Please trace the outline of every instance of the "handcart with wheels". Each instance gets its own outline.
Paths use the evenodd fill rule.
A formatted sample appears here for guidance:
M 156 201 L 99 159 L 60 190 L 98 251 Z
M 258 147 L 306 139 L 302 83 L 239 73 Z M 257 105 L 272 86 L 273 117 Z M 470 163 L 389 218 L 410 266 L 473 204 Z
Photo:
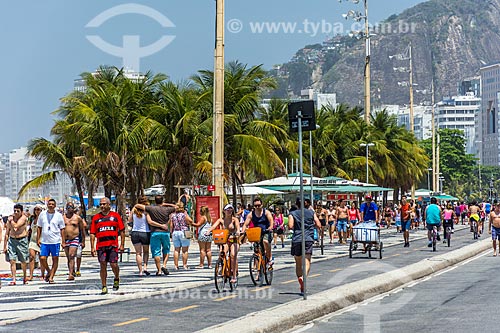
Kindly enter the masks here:
M 368 252 L 369 259 L 371 256 L 371 251 L 379 251 L 379 259 L 382 259 L 383 243 L 380 239 L 380 226 L 374 221 L 368 221 L 366 222 L 360 223 L 353 227 L 353 240 L 351 240 L 349 248 L 349 257 L 352 258 L 353 252 L 356 251 L 361 251 L 364 253 Z M 362 243 L 362 246 L 357 245 Z

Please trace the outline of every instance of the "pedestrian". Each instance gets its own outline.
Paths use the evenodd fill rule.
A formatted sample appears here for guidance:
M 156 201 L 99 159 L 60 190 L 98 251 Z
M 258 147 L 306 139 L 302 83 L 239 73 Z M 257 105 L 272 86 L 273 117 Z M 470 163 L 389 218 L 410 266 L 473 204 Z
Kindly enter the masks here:
M 23 272 L 23 284 L 27 284 L 28 282 L 26 275 L 28 255 L 28 232 L 27 228 L 28 224 L 28 220 L 26 216 L 23 212 L 23 206 L 20 204 L 14 204 L 14 214 L 8 217 L 6 225 L 6 229 L 4 243 L 4 252 L 8 252 L 12 277 L 12 281 L 8 285 L 12 286 L 16 285 L 16 262 L 18 259 L 21 263 L 21 267 Z
M 65 227 L 65 223 L 62 214 L 56 210 L 56 201 L 53 199 L 49 199 L 47 203 L 47 209 L 41 213 L 38 219 L 38 244 L 40 247 L 40 265 L 48 272 L 45 278 L 45 281 L 51 284 L 55 283 L 54 278 L 58 267 L 60 247 L 64 247 L 65 243 L 65 235 L 64 231 Z M 52 268 L 49 268 L 47 260 L 48 255 L 52 257 Z
M 496 203 L 494 206 L 494 210 L 490 213 L 488 231 L 492 236 L 493 256 L 497 256 L 497 239 L 500 240 L 500 203 Z M 499 246 L 500 248 L 500 244 L 499 242 Z
M 129 222 L 132 223 L 132 230 L 130 236 L 136 255 L 136 262 L 139 272 L 139 276 L 151 276 L 147 269 L 148 260 L 151 235 L 149 223 L 148 222 L 152 220 L 147 213 L 143 210 L 133 207 L 129 215 Z M 148 197 L 142 196 L 138 198 L 138 203 L 144 205 L 149 205 Z
M 321 229 L 321 223 L 313 210 L 302 208 L 300 198 L 295 201 L 298 209 L 290 212 L 289 219 L 289 228 L 294 231 L 293 235 L 291 249 L 291 255 L 294 256 L 295 262 L 295 272 L 299 283 L 301 295 L 304 291 L 303 279 L 304 275 L 302 267 L 302 223 L 304 223 L 305 257 L 305 273 L 307 277 L 310 271 L 311 261 L 313 251 L 314 235 L 314 229 L 316 228 Z M 302 210 L 304 215 L 304 220 L 302 220 Z
M 183 268 L 186 270 L 190 269 L 187 264 L 188 256 L 188 252 L 191 238 L 190 234 L 191 232 L 188 225 L 193 225 L 193 220 L 189 216 L 185 210 L 182 202 L 178 202 L 175 207 L 175 212 L 170 215 L 171 222 L 173 231 L 172 236 L 174 247 L 174 268 L 178 271 L 178 264 L 181 248 L 182 250 L 182 256 Z
M 339 244 L 344 244 L 348 243 L 346 241 L 348 237 L 347 233 L 348 217 L 348 209 L 345 204 L 345 202 L 343 199 L 339 199 L 338 204 L 336 215 L 337 219 L 337 230 L 339 237 Z
M 330 242 L 328 243 L 333 244 L 334 234 L 335 233 L 336 217 L 337 211 L 335 201 L 333 201 L 329 203 L 329 207 L 327 212 L 328 220 L 328 227 Z
M 43 206 L 39 204 L 36 204 L 33 210 L 33 213 L 30 217 L 30 225 L 31 235 L 28 248 L 29 250 L 29 262 L 30 274 L 27 280 L 32 282 L 34 272 L 37 254 L 40 255 L 40 248 L 38 244 L 38 221 L 40 214 L 43 210 Z M 45 279 L 45 268 L 40 264 L 41 275 L 41 279 Z
M 175 211 L 174 205 L 164 202 L 162 195 L 155 195 L 155 206 L 139 204 L 139 203 L 134 206 L 136 208 L 146 212 L 150 217 L 152 223 L 150 223 L 150 229 L 151 233 L 150 244 L 151 253 L 155 261 L 155 264 L 157 269 L 156 276 L 160 276 L 162 274 L 169 275 L 169 272 L 167 268 L 167 264 L 170 252 L 170 231 L 171 231 L 169 219 L 171 213 Z
M 212 222 L 208 206 L 201 206 L 200 211 L 200 220 L 192 224 L 198 228 L 198 240 L 200 255 L 200 264 L 195 268 L 203 269 L 204 267 L 205 257 L 207 260 L 208 268 L 211 269 L 212 267 L 212 250 L 211 252 L 212 237 L 207 231 L 211 228 Z
M 349 221 L 352 233 L 351 232 L 352 242 L 356 241 L 355 240 L 355 236 L 354 227 L 361 219 L 359 210 L 357 207 L 357 203 L 356 201 L 352 201 L 348 211 Z
M 284 248 L 284 217 L 281 211 L 280 207 L 276 207 L 274 214 L 273 213 L 274 223 L 273 235 L 274 247 L 272 248 L 276 249 L 277 247 L 277 238 L 279 237 L 281 240 L 281 247 Z
M 97 255 L 100 266 L 100 275 L 102 286 L 101 296 L 108 293 L 107 282 L 107 265 L 109 262 L 114 275 L 113 290 L 118 291 L 120 282 L 118 260 L 118 253 L 124 251 L 125 235 L 125 229 L 123 221 L 121 217 L 118 213 L 111 211 L 111 203 L 109 198 L 105 197 L 100 200 L 100 212 L 93 217 L 90 229 L 91 253 L 92 257 Z M 118 242 L 118 236 L 120 236 L 120 246 Z
M 82 246 L 82 250 L 85 246 L 85 240 L 84 223 L 82 218 L 77 214 L 75 214 L 75 204 L 69 201 L 66 205 L 66 212 L 63 217 L 65 223 L 65 227 L 64 231 L 65 235 L 65 243 L 64 250 L 67 258 L 67 262 L 69 274 L 67 280 L 72 282 L 75 278 L 75 261 L 78 251 L 78 247 Z
M 385 208 L 384 209 L 384 216 L 386 224 L 386 227 L 388 230 L 391 226 L 391 224 L 393 216 L 393 212 L 389 204 L 386 204 Z
M 75 214 L 77 214 L 82 218 L 83 228 L 79 231 L 81 232 L 80 239 L 84 239 L 83 240 L 77 249 L 76 260 L 76 270 L 75 274 L 76 278 L 81 276 L 80 270 L 82 259 L 83 248 L 85 247 L 85 241 L 87 238 L 87 223 L 83 217 L 83 216 L 79 214 L 77 209 L 75 209 Z
M 402 195 L 400 209 L 399 207 L 401 218 L 401 225 L 404 241 L 404 247 L 408 247 L 410 246 L 409 239 L 409 231 L 411 227 L 411 207 L 410 203 L 407 202 L 407 197 Z

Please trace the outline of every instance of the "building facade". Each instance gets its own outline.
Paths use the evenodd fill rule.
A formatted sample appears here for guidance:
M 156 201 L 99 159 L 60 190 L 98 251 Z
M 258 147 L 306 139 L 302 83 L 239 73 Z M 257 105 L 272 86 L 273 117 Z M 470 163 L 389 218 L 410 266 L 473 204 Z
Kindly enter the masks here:
M 480 115 L 477 120 L 477 126 L 479 134 L 476 141 L 480 144 L 478 146 L 479 160 L 480 164 L 494 166 L 498 166 L 500 159 L 499 155 L 500 151 L 499 119 L 500 99 L 500 63 L 491 65 L 480 68 L 481 80 L 481 94 L 482 100 L 481 104 Z

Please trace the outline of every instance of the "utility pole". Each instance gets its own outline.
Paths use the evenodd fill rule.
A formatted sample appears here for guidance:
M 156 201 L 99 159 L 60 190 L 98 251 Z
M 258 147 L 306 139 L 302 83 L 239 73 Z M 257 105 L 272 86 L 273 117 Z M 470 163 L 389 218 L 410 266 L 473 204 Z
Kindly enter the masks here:
M 365 48 L 366 48 L 365 52 L 366 56 L 365 61 L 365 74 L 364 72 L 365 86 L 364 96 L 365 102 L 365 121 L 368 125 L 370 122 L 370 117 L 371 103 L 370 99 L 371 81 L 370 83 L 371 77 L 371 47 L 369 26 L 368 15 L 368 1 L 364 0 L 364 7 L 365 13 L 364 17 L 365 29 Z
M 410 99 L 410 131 L 413 135 L 414 133 L 414 119 L 413 98 L 413 73 L 412 52 L 412 46 L 410 41 L 409 46 L 409 71 L 410 79 L 409 77 Z M 415 200 L 415 186 L 414 179 L 412 179 L 411 196 L 412 200 Z
M 432 180 L 432 192 L 436 193 L 437 191 L 436 176 L 436 144 L 435 133 L 436 135 L 435 126 L 435 106 L 434 87 L 434 83 L 432 79 L 431 88 L 431 95 L 432 113 L 431 117 L 432 137 L 432 175 L 433 173 Z
M 212 171 L 213 183 L 215 186 L 215 195 L 219 197 L 222 205 L 224 197 L 224 182 L 223 178 L 224 166 L 223 164 L 224 160 L 224 0 L 216 0 L 216 29 L 215 52 L 215 63 L 213 101 L 213 105 L 214 109 L 213 114 L 213 167 Z

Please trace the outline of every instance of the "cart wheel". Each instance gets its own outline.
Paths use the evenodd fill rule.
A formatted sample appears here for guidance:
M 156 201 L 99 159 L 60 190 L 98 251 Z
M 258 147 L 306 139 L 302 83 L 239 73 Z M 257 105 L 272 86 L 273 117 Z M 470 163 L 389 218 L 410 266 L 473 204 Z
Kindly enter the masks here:
M 351 240 L 349 247 L 349 258 L 352 258 L 352 255 L 354 244 Z
M 382 258 L 383 242 L 380 242 L 379 245 L 379 259 L 383 259 Z

